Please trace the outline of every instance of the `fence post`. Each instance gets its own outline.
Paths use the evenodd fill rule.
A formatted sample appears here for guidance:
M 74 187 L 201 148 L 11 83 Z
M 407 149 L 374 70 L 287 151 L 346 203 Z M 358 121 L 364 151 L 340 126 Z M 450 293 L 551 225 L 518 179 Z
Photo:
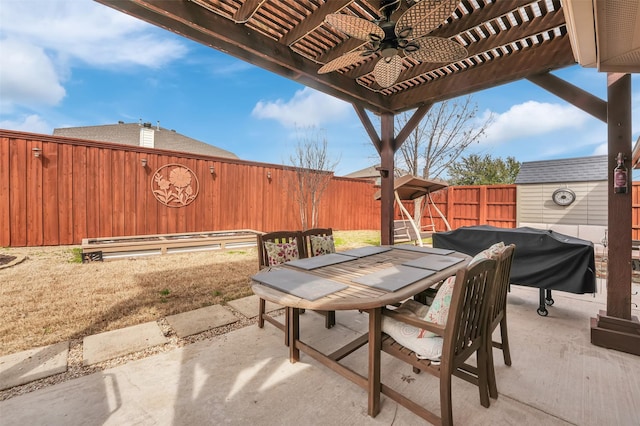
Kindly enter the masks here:
M 482 225 L 487 223 L 487 186 L 483 185 L 479 187 L 478 212 L 479 221 L 478 225 Z
M 455 192 L 454 187 L 450 186 L 447 189 L 447 203 L 446 201 L 447 209 L 445 215 L 446 216 L 452 229 L 457 229 L 458 225 L 454 216 Z

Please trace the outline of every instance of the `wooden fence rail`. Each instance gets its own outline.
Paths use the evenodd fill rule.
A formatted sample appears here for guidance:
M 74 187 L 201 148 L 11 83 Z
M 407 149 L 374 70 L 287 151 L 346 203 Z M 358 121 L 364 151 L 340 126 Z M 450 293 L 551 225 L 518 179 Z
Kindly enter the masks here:
M 291 167 L 116 144 L 0 130 L 0 246 L 30 246 L 80 244 L 83 238 L 89 238 L 249 229 L 268 231 L 301 228 L 297 202 L 291 196 L 288 183 L 296 174 Z M 486 224 L 507 228 L 516 227 L 516 185 L 511 185 L 451 187 L 432 195 L 435 205 L 445 216 L 453 229 L 463 226 Z M 378 188 L 368 180 L 332 177 L 320 204 L 319 226 L 343 230 L 380 229 L 380 204 L 372 197 Z M 152 192 L 153 180 L 157 170 L 170 163 L 189 168 L 199 186 L 198 195 L 192 203 L 182 207 L 170 207 L 159 202 Z M 634 182 L 633 191 L 634 240 L 640 238 L 640 185 Z M 422 224 L 434 222 L 437 231 L 445 230 L 446 226 L 434 208 L 424 211 Z M 412 213 L 413 203 L 407 202 L 406 206 Z M 396 207 L 396 217 L 401 219 L 400 211 Z

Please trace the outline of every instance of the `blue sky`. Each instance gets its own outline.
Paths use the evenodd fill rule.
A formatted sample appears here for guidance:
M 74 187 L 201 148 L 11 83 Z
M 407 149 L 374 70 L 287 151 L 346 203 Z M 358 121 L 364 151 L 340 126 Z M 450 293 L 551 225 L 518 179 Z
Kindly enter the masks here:
M 331 157 L 339 160 L 335 174 L 343 175 L 375 164 L 377 154 L 361 124 L 350 105 L 214 50 L 145 23 L 89 0 L 1 0 L 0 18 L 0 128 L 51 134 L 54 128 L 145 121 L 175 130 L 187 136 L 224 148 L 247 160 L 279 164 L 287 163 L 297 143 L 299 132 L 296 128 L 314 126 L 325 131 Z M 485 138 L 467 152 L 501 157 L 512 156 L 520 162 L 606 154 L 606 127 L 603 123 L 529 82 L 520 81 L 474 94 L 481 115 L 493 114 L 495 119 Z M 575 66 L 556 72 L 558 76 L 599 97 L 606 98 L 606 75 Z M 640 136 L 640 90 L 633 76 L 633 142 Z

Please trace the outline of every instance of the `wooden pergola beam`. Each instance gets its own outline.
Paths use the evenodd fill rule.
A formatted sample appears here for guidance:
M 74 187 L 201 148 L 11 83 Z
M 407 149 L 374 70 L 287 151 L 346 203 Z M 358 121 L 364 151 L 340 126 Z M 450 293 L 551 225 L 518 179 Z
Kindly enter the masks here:
M 604 122 L 607 123 L 607 102 L 581 89 L 558 77 L 547 72 L 540 74 L 527 77 L 528 80 L 555 95 Z

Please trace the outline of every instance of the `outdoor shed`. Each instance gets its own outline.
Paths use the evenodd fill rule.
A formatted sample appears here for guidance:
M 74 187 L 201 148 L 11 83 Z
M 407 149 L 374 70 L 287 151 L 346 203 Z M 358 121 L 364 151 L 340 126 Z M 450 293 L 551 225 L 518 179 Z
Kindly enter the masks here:
M 608 160 L 606 155 L 542 161 L 524 162 L 516 179 L 517 191 L 517 226 L 525 226 L 543 229 L 548 229 L 594 242 L 599 245 L 605 236 L 608 218 L 607 209 L 607 172 Z

